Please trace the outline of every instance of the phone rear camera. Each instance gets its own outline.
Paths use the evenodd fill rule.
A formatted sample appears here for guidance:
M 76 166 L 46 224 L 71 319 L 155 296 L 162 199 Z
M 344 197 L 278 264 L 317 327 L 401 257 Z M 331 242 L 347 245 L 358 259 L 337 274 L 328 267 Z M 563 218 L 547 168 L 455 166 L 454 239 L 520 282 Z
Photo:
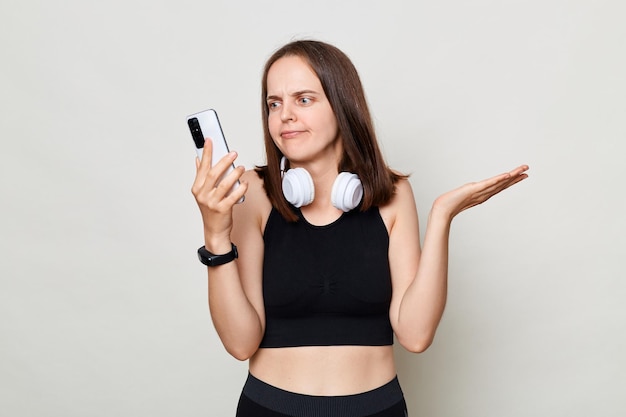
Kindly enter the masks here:
M 203 148 L 205 140 L 204 141 L 204 136 L 200 127 L 198 119 L 196 117 L 188 119 L 188 125 L 194 141 L 197 148 Z

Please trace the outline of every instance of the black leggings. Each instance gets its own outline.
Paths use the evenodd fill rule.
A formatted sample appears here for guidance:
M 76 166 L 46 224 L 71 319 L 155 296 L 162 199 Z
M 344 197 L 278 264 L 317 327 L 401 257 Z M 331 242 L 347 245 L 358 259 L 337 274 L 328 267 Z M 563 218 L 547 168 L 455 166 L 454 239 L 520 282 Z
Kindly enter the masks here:
M 359 394 L 340 396 L 315 396 L 293 393 L 272 386 L 260 380 L 249 374 L 241 395 L 237 409 L 236 417 L 396 417 L 407 417 L 406 404 L 397 378 L 386 384 L 374 390 Z

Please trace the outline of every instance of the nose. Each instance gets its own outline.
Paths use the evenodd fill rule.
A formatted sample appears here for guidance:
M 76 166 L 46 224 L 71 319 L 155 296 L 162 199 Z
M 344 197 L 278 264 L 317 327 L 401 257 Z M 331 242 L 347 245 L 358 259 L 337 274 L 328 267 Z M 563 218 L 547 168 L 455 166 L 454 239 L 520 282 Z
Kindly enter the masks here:
M 295 114 L 290 104 L 284 103 L 283 103 L 281 107 L 280 118 L 281 116 L 281 121 L 286 122 L 295 120 Z

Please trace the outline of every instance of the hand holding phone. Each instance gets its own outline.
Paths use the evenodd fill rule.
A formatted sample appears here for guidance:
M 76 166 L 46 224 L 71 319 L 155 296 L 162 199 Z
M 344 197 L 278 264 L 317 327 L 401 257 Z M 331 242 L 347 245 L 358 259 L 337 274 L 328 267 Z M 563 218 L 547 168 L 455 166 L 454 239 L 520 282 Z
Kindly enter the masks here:
M 198 157 L 202 159 L 203 150 L 205 142 L 205 138 L 210 138 L 212 142 L 212 151 L 211 166 L 215 166 L 219 160 L 229 153 L 229 149 L 222 130 L 216 111 L 213 109 L 203 111 L 187 116 L 187 121 L 195 146 Z M 235 169 L 234 163 L 231 165 L 218 181 L 219 182 L 222 178 Z M 238 180 L 230 191 L 231 192 L 240 185 Z M 237 203 L 243 202 L 243 197 Z

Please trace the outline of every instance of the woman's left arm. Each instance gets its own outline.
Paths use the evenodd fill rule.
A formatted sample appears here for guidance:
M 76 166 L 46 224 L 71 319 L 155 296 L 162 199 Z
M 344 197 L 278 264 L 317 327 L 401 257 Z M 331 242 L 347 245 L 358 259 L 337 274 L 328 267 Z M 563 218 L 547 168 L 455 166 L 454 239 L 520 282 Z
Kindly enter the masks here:
M 422 352 L 430 346 L 443 313 L 447 295 L 448 251 L 449 233 L 452 220 L 460 212 L 484 202 L 493 196 L 528 177 L 526 173 L 528 166 L 524 165 L 509 172 L 478 182 L 470 183 L 442 195 L 436 199 L 429 214 L 423 247 L 420 249 L 418 222 L 414 199 L 408 181 L 399 183 L 397 193 L 391 205 L 395 214 L 390 233 L 389 259 L 393 283 L 393 293 L 390 312 L 391 323 L 400 344 L 411 352 Z

